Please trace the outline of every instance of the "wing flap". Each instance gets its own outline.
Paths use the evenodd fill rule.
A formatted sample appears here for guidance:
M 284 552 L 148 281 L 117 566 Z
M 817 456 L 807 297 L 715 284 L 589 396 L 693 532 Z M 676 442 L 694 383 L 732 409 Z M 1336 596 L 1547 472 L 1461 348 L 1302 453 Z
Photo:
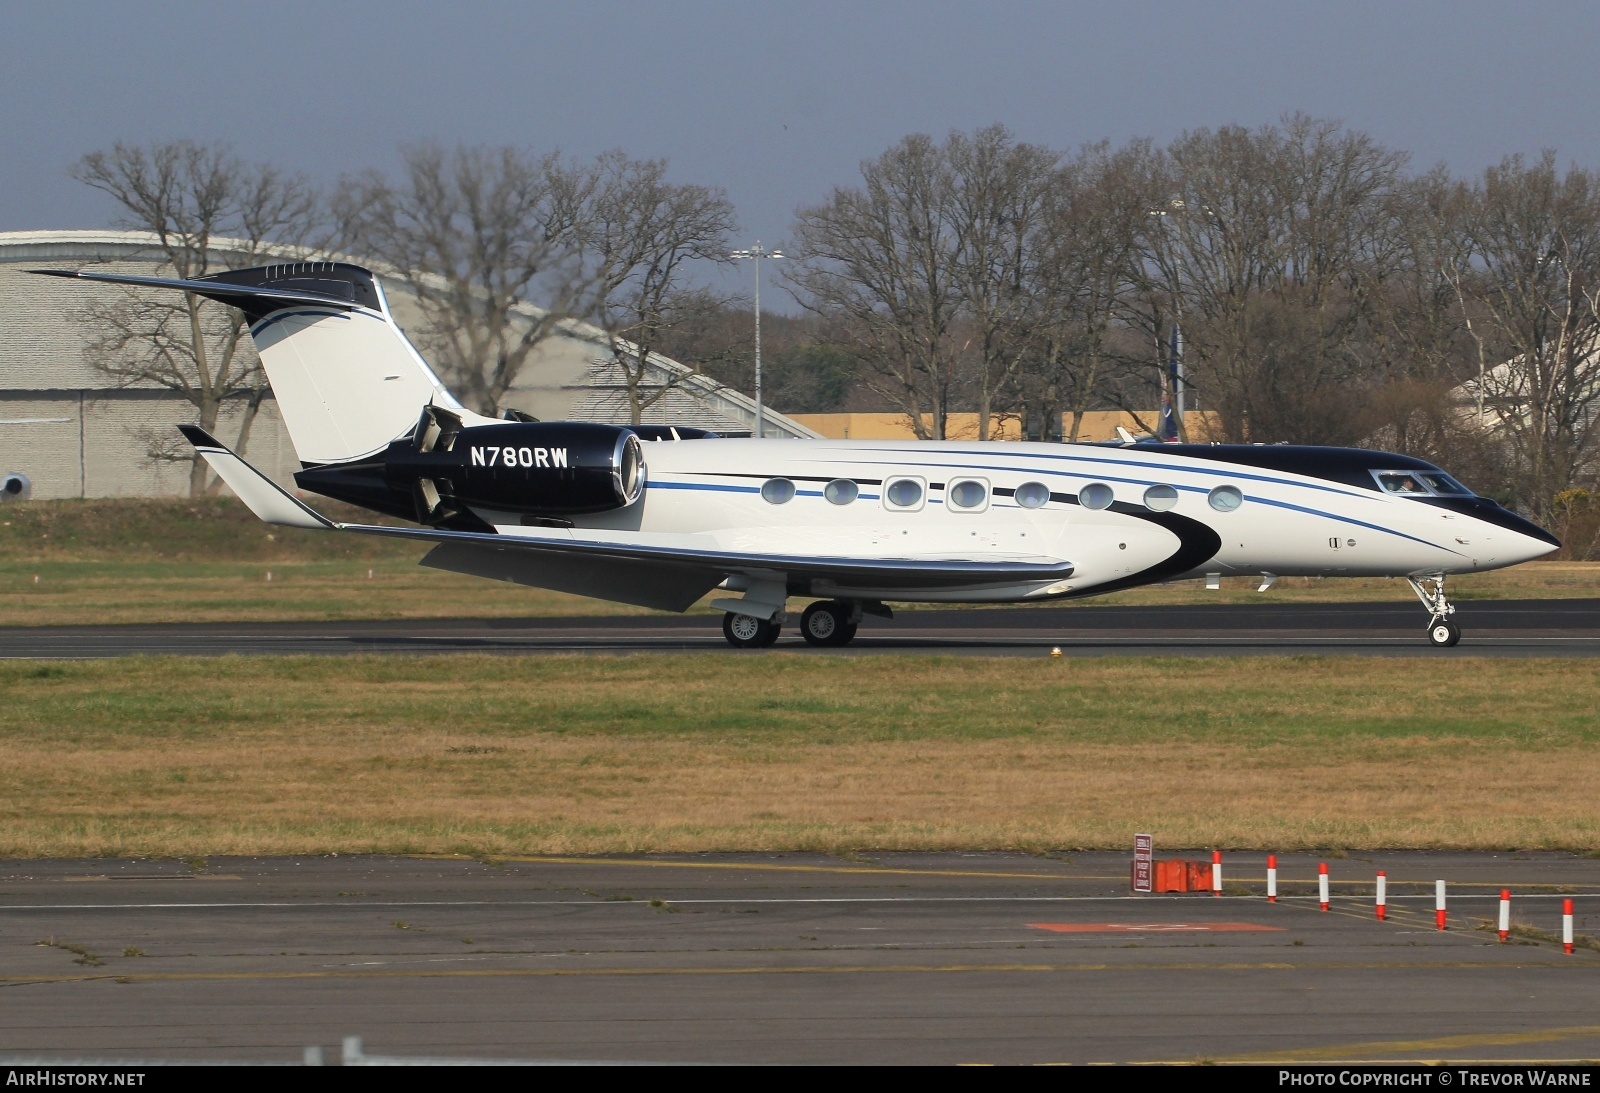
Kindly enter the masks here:
M 505 548 L 484 544 L 450 542 L 437 544 L 418 564 L 433 568 L 666 611 L 683 612 L 724 579 L 722 571 L 676 564 Z

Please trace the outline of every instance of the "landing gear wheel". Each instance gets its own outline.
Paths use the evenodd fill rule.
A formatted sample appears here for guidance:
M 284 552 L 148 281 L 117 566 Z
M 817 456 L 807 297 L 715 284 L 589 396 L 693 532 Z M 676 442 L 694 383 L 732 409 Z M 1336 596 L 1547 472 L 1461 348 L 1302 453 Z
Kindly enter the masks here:
M 729 612 L 724 615 L 723 630 L 727 642 L 737 648 L 765 648 L 774 644 L 781 630 L 781 624 L 773 621 L 759 619 L 753 616 Z
M 1427 632 L 1430 643 L 1439 648 L 1453 647 L 1459 642 L 1461 635 L 1460 627 L 1450 619 L 1456 609 L 1448 600 L 1445 590 L 1445 573 L 1429 575 L 1407 577 L 1408 582 L 1425 607 L 1429 610 L 1431 619 Z
M 1446 648 L 1455 646 L 1460 641 L 1461 633 L 1458 625 L 1447 619 L 1436 619 L 1430 626 L 1428 633 L 1429 640 L 1435 647 Z
M 810 644 L 818 646 L 842 646 L 853 640 L 858 628 L 858 623 L 852 620 L 853 612 L 850 605 L 836 601 L 819 601 L 808 606 L 802 616 L 800 628 L 803 637 Z

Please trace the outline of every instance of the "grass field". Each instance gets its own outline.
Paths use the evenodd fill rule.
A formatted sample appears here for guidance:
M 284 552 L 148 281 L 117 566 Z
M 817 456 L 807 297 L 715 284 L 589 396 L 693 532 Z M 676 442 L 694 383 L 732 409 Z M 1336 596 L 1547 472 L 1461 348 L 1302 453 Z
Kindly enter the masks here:
M 495 853 L 814 849 L 1125 847 L 1138 829 L 1167 847 L 1236 846 L 1275 849 L 1600 847 L 1593 786 L 1600 784 L 1600 663 L 1566 660 L 1376 661 L 1356 658 L 1021 660 L 920 657 L 846 659 L 770 654 L 750 656 L 136 659 L 93 662 L 0 664 L 0 856 L 190 855 L 340 851 Z
M 505 617 L 644 614 L 644 609 L 429 570 L 415 565 L 427 546 L 376 538 L 267 527 L 231 499 L 199 502 L 107 501 L 29 502 L 0 509 L 0 625 L 423 618 L 452 616 Z M 1397 580 L 1284 578 L 1268 594 L 1255 593 L 1252 579 L 1227 579 L 1222 590 L 1208 591 L 1195 582 L 1154 587 L 1072 602 L 1088 604 L 1364 600 L 1409 600 L 1410 590 Z M 1535 562 L 1508 570 L 1453 579 L 1451 587 L 1455 599 L 1600 597 L 1600 563 Z M 357 511 L 323 505 L 332 515 L 352 519 Z

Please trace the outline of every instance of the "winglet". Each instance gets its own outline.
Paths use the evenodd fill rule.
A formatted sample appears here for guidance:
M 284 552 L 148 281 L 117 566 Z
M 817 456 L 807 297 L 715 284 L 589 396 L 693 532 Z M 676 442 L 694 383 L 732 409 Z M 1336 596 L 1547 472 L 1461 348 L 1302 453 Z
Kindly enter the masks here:
M 319 530 L 332 530 L 337 526 L 291 495 L 198 426 L 178 425 L 179 430 L 211 467 L 258 518 L 270 524 Z

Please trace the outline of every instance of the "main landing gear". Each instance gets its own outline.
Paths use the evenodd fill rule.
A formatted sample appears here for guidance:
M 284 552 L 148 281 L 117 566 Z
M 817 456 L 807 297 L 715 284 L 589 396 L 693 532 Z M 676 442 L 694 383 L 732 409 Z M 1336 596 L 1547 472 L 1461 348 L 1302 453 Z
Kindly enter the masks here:
M 1427 632 L 1430 643 L 1437 647 L 1446 648 L 1455 646 L 1461 638 L 1461 629 L 1451 618 L 1456 608 L 1448 601 L 1445 591 L 1445 575 L 1439 574 L 1428 577 L 1407 577 L 1408 582 L 1431 616 Z
M 838 601 L 817 601 L 807 607 L 802 616 L 800 628 L 803 637 L 810 644 L 820 646 L 842 646 L 849 643 L 856 636 L 862 612 L 860 606 Z
M 764 648 L 773 645 L 781 632 L 782 624 L 781 614 L 770 620 L 760 619 L 750 615 L 729 612 L 724 615 L 723 630 L 726 640 L 736 648 Z
M 841 601 L 818 601 L 807 607 L 800 620 L 800 631 L 806 642 L 812 645 L 837 647 L 848 644 L 856 635 L 863 611 L 860 604 Z M 764 648 L 773 645 L 782 631 L 783 613 L 776 614 L 770 621 L 734 612 L 724 614 L 723 630 L 726 640 L 736 648 Z

